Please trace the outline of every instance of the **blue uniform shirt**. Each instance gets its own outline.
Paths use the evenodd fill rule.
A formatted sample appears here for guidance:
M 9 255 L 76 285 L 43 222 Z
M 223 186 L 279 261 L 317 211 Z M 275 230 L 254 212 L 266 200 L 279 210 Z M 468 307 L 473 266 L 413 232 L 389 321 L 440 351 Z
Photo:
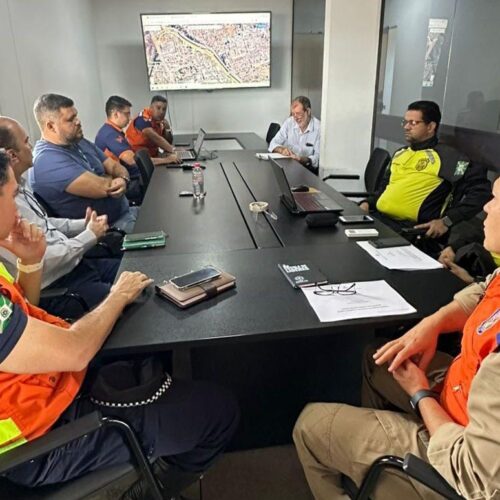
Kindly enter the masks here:
M 95 139 L 95 145 L 103 151 L 105 155 L 121 163 L 128 169 L 131 178 L 139 177 L 139 170 L 136 165 L 130 166 L 120 161 L 120 156 L 127 151 L 133 151 L 125 136 L 123 131 L 115 127 L 111 123 L 107 122 L 99 129 Z
M 78 144 L 66 146 L 57 145 L 42 139 L 35 144 L 33 154 L 34 160 L 33 167 L 29 172 L 29 182 L 33 190 L 43 198 L 55 212 L 56 216 L 75 219 L 84 218 L 88 205 L 99 214 L 106 214 L 111 225 L 130 209 L 125 195 L 119 198 L 108 197 L 99 199 L 86 198 L 68 193 L 66 189 L 70 184 L 85 172 L 90 172 L 100 176 L 106 175 L 103 163 L 106 159 L 104 153 L 88 140 L 82 139 Z

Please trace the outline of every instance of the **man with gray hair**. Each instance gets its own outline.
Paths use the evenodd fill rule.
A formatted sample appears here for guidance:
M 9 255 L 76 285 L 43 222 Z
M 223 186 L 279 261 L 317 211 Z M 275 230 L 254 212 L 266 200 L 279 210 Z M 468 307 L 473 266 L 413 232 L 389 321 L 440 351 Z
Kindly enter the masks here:
M 299 96 L 292 100 L 291 106 L 290 117 L 285 120 L 280 129 L 269 145 L 269 152 L 279 153 L 292 158 L 298 161 L 314 173 L 318 173 L 319 166 L 320 134 L 320 121 L 312 115 L 310 99 L 304 96 Z
M 125 192 L 130 181 L 128 170 L 118 162 L 108 157 L 92 143 L 84 138 L 78 112 L 70 98 L 55 94 L 44 94 L 35 101 L 34 113 L 43 137 L 34 146 L 34 167 L 29 174 L 29 180 L 32 188 L 52 209 L 57 216 L 76 219 L 85 217 L 86 210 L 89 206 L 100 214 L 106 214 L 110 224 L 127 232 L 132 231 L 137 217 L 137 207 L 129 207 Z

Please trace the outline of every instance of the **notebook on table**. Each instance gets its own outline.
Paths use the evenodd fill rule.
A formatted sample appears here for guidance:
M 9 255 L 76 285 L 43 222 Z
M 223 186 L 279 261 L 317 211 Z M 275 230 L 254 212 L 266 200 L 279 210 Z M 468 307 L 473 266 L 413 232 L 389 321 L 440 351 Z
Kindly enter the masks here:
M 318 190 L 311 192 L 292 192 L 290 185 L 286 176 L 284 168 L 275 160 L 271 158 L 271 166 L 281 192 L 280 199 L 290 212 L 294 214 L 304 214 L 324 212 L 334 212 L 339 213 L 343 211 L 343 207 L 325 194 Z
M 184 289 L 177 288 L 169 281 L 162 282 L 163 284 L 155 286 L 155 291 L 159 296 L 172 302 L 179 307 L 183 309 L 213 297 L 231 288 L 235 287 L 236 283 L 235 277 L 225 272 L 221 272 L 221 275 L 217 278 L 208 282 L 199 285 Z
M 143 249 L 159 247 L 164 247 L 166 243 L 167 234 L 163 231 L 153 231 L 155 232 L 138 233 L 134 233 L 125 235 L 122 245 L 122 250 L 128 250 Z

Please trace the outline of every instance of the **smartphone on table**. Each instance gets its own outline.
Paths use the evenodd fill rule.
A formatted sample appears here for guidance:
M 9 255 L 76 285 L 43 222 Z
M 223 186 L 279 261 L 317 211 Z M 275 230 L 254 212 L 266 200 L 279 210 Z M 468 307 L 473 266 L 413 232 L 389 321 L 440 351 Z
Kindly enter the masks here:
M 371 216 L 362 214 L 364 215 L 343 215 L 339 217 L 339 221 L 343 224 L 355 224 L 370 223 L 374 222 L 374 220 Z
M 187 273 L 170 279 L 170 283 L 178 289 L 182 290 L 194 286 L 213 280 L 221 275 L 221 271 L 216 268 L 212 266 L 207 266 L 203 268 L 189 273 Z
M 369 241 L 369 244 L 378 249 L 405 246 L 411 245 L 410 242 L 401 237 L 391 237 L 387 238 L 382 238 L 375 240 Z

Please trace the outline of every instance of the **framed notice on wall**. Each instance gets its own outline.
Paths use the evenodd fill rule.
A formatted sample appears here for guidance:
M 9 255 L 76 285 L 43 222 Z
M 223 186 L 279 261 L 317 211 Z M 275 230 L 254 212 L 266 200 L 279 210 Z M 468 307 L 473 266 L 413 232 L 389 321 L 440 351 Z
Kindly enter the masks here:
M 424 62 L 423 87 L 433 87 L 437 69 L 448 23 L 448 19 L 430 18 L 429 20 L 425 58 Z

